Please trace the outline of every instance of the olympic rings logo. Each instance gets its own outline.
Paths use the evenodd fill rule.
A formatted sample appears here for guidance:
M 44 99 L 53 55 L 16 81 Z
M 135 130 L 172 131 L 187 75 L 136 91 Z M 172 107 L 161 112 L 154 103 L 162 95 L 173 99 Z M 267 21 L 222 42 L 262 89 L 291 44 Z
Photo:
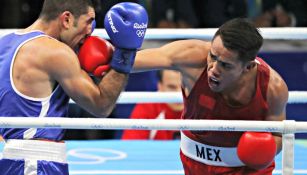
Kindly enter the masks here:
M 141 38 L 142 36 L 143 38 L 145 34 L 145 30 L 137 30 L 136 32 L 137 36 Z
M 87 165 L 102 164 L 107 162 L 108 161 L 112 161 L 121 160 L 127 158 L 127 153 L 120 151 L 112 149 L 96 148 L 80 148 L 78 149 L 72 149 L 67 152 L 68 162 L 69 164 L 80 165 Z

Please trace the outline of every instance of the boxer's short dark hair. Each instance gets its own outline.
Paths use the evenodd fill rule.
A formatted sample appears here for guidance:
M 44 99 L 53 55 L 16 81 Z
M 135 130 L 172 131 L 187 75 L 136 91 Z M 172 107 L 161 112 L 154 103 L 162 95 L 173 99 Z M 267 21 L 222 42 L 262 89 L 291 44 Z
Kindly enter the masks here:
M 243 18 L 235 18 L 225 23 L 218 29 L 213 38 L 213 40 L 218 36 L 220 36 L 222 40 L 224 47 L 225 47 L 230 50 L 238 52 L 239 56 L 239 58 L 237 58 L 243 62 L 245 62 L 252 61 L 257 55 L 263 43 L 263 38 L 260 33 L 258 29 L 254 26 L 252 22 L 247 19 Z
M 93 7 L 93 4 L 91 0 L 45 0 L 43 5 L 42 10 L 40 14 L 40 18 L 42 18 L 46 21 L 50 21 L 57 18 L 62 12 L 67 11 L 71 12 L 77 20 L 82 14 L 86 14 L 88 12 L 88 8 L 91 7 Z

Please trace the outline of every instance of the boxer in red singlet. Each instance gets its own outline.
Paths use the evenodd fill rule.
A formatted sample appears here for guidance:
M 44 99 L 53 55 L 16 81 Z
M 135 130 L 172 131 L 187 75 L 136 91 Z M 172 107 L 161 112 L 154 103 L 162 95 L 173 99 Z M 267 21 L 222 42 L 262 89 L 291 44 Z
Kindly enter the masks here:
M 185 106 L 182 118 L 187 119 L 252 120 L 280 121 L 285 119 L 285 109 L 288 98 L 288 88 L 281 76 L 260 58 L 256 56 L 264 40 L 258 30 L 246 19 L 237 18 L 227 22 L 218 29 L 211 42 L 196 40 L 184 40 L 172 42 L 159 48 L 147 49 L 138 52 L 135 60 L 134 71 L 141 71 L 155 69 L 172 69 L 181 72 L 183 80 L 182 85 Z M 256 175 L 271 174 L 275 166 L 274 157 L 281 151 L 281 136 L 276 133 L 259 133 L 229 132 L 233 128 L 224 128 L 226 131 L 181 131 L 181 149 L 180 154 L 185 173 L 189 175 L 210 174 L 243 174 Z M 263 145 L 257 148 L 250 146 L 258 144 Z M 258 157 L 250 157 L 256 153 Z

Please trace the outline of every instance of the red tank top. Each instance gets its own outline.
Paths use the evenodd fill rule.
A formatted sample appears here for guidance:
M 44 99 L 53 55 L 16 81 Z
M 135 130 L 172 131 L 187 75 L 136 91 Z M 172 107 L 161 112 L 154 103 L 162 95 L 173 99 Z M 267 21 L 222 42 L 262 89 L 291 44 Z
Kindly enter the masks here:
M 266 98 L 267 91 L 270 74 L 269 66 L 262 59 L 258 58 L 256 60 L 258 64 L 257 69 L 257 85 L 255 94 L 252 100 L 246 105 L 239 107 L 232 107 L 228 105 L 221 95 L 212 91 L 211 90 L 208 84 L 206 68 L 199 78 L 192 89 L 188 97 L 183 93 L 184 103 L 185 107 L 182 116 L 183 119 L 203 119 L 226 120 L 264 120 L 268 112 L 268 106 Z M 211 131 L 184 131 L 185 135 L 196 141 L 206 144 L 215 146 L 234 147 L 236 146 L 242 133 L 243 132 L 233 132 Z

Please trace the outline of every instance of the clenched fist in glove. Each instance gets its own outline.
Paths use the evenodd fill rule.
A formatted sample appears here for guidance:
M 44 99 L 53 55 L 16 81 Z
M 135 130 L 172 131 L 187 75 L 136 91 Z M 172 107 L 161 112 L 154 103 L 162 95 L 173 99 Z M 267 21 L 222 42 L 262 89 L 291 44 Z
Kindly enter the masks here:
M 238 144 L 237 150 L 238 156 L 243 163 L 249 167 L 255 169 L 263 169 L 269 166 L 273 162 L 276 152 L 276 144 L 274 138 L 271 133 L 259 132 L 245 132 L 241 137 Z
M 107 41 L 98 37 L 94 36 L 89 36 L 84 42 L 79 51 L 78 56 L 81 67 L 83 69 L 87 72 L 92 74 L 97 77 L 101 77 L 104 73 L 110 69 L 109 63 L 111 59 L 113 52 L 113 46 Z
M 137 49 L 141 47 L 145 34 L 147 27 L 148 20 L 148 16 L 146 11 L 141 5 L 134 3 L 129 2 L 125 2 L 114 5 L 106 14 L 104 21 L 104 26 L 110 38 L 112 43 L 115 47 L 115 49 L 110 65 L 115 71 L 122 73 L 130 73 L 131 69 L 133 65 Z

